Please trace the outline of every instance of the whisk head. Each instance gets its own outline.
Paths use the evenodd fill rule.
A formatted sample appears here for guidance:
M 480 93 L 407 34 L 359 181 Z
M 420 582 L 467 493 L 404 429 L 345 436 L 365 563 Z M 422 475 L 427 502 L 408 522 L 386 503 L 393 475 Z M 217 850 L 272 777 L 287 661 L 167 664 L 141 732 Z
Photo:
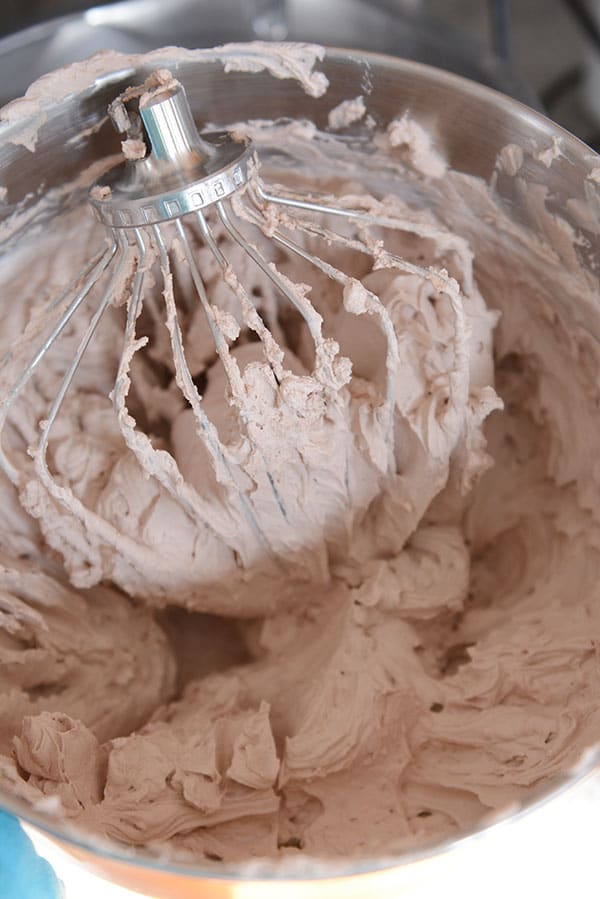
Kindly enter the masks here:
M 182 86 L 164 69 L 117 98 L 109 112 L 122 136 L 126 161 L 106 173 L 90 191 L 90 204 L 107 231 L 108 241 L 51 307 L 52 325 L 33 356 L 18 370 L 26 346 L 15 348 L 5 366 L 4 395 L 0 409 L 0 438 L 9 420 L 12 407 L 48 353 L 91 297 L 95 305 L 38 434 L 28 447 L 32 462 L 24 466 L 11 450 L 0 448 L 0 465 L 17 486 L 26 507 L 41 520 L 47 541 L 66 555 L 72 580 L 85 587 L 109 576 L 129 592 L 211 611 L 213 583 L 224 584 L 216 611 L 227 613 L 226 582 L 231 579 L 233 598 L 251 578 L 281 565 L 298 577 L 326 583 L 328 575 L 327 553 L 348 541 L 352 526 L 379 494 L 381 479 L 396 474 L 394 428 L 400 355 L 397 328 L 377 293 L 330 261 L 326 254 L 350 252 L 365 256 L 371 269 L 418 277 L 446 299 L 454 322 L 446 401 L 445 427 L 458 427 L 451 410 L 466 403 L 467 333 L 458 285 L 444 270 L 425 269 L 390 252 L 382 236 L 393 231 L 440 238 L 436 230 L 405 219 L 384 202 L 362 197 L 330 198 L 264 185 L 251 140 L 225 131 L 199 135 Z M 121 472 L 123 509 L 113 499 L 90 507 L 65 478 L 51 473 L 49 446 L 72 382 L 109 309 L 125 308 L 124 339 L 111 395 L 118 428 L 128 450 L 128 463 Z M 385 372 L 379 391 L 365 383 L 351 391 L 352 367 L 309 297 L 310 286 L 290 280 L 277 263 L 276 252 L 299 260 L 313 276 L 336 285 L 345 315 L 375 318 L 384 342 Z M 166 443 L 145 432 L 131 412 L 132 366 L 149 339 L 138 331 L 145 317 L 166 325 L 175 383 L 186 405 Z M 202 379 L 188 361 L 195 351 L 193 340 L 184 341 L 182 320 L 201 308 L 221 367 L 204 397 Z M 293 309 L 312 345 L 310 370 L 285 348 L 280 322 L 281 303 Z M 235 266 L 240 257 L 261 273 L 271 296 L 255 297 Z M 280 600 L 255 592 L 241 614 L 261 614 Z M 205 265 L 218 272 L 222 290 L 207 290 Z M 155 492 L 140 514 L 132 497 L 148 489 Z M 193 533 L 185 547 L 175 545 L 183 532 L 178 516 L 183 516 Z M 148 510 L 161 507 L 163 524 L 152 532 Z M 188 279 L 190 291 L 176 291 L 177 276 Z M 240 615 L 239 603 L 232 598 L 231 612 Z M 446 234 L 449 251 L 461 251 Z M 265 251 L 265 237 L 275 252 Z

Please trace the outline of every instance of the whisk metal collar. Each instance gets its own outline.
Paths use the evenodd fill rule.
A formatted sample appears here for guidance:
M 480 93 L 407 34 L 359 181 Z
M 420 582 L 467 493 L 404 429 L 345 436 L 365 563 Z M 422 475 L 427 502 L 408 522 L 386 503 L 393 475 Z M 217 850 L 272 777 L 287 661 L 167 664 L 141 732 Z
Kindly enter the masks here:
M 250 140 L 221 131 L 199 136 L 183 87 L 178 85 L 140 104 L 139 112 L 143 126 L 143 139 L 132 142 L 142 157 L 128 160 L 107 172 L 90 190 L 90 202 L 97 216 L 106 227 L 119 229 L 141 227 L 177 219 L 186 214 L 200 210 L 230 196 L 247 182 L 253 151 Z

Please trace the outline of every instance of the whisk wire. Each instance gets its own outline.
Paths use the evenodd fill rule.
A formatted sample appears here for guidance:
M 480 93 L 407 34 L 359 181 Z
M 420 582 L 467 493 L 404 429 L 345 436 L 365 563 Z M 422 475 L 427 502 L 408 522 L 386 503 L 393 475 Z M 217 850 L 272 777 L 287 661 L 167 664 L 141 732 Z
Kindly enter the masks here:
M 271 549 L 245 492 L 240 488 L 234 467 L 230 462 L 213 423 L 211 422 L 202 406 L 201 397 L 192 377 L 183 347 L 181 331 L 176 305 L 171 291 L 166 288 L 164 292 L 167 314 L 167 322 L 176 371 L 180 380 L 180 388 L 191 408 L 196 423 L 199 428 L 198 432 L 213 461 L 218 480 L 235 485 L 236 494 L 245 519 L 267 553 L 271 556 Z M 178 233 L 183 239 L 184 251 L 188 254 L 197 273 L 198 280 L 194 282 L 196 287 L 201 286 L 202 293 L 198 291 L 205 313 L 208 302 L 201 277 L 196 265 L 191 247 L 183 229 L 177 228 Z M 170 264 L 166 247 L 159 227 L 155 224 L 153 231 L 159 250 L 164 279 L 170 276 Z M 224 352 L 229 355 L 227 347 Z
M 300 314 L 307 326 L 314 343 L 317 361 L 315 372 L 327 385 L 335 389 L 339 386 L 332 365 L 332 358 L 336 355 L 339 348 L 334 341 L 325 341 L 322 332 L 323 319 L 305 295 L 301 286 L 297 285 L 295 291 L 273 264 L 268 262 L 258 248 L 247 240 L 233 222 L 224 204 L 220 201 L 215 204 L 219 217 L 227 232 L 232 238 L 258 266 L 280 292 Z
M 458 284 L 444 269 L 419 266 L 385 249 L 381 242 L 369 236 L 367 228 L 361 239 L 349 238 L 312 221 L 298 217 L 293 219 L 284 219 L 284 226 L 369 255 L 374 261 L 374 269 L 388 268 L 414 275 L 431 284 L 434 289 L 444 293 L 451 307 L 455 322 L 453 342 L 455 363 L 449 374 L 451 391 L 455 394 L 455 400 L 463 406 L 467 398 L 464 394 L 468 380 L 466 373 L 468 366 L 468 338 L 462 293 Z M 342 216 L 372 224 L 373 218 L 372 214 L 361 211 L 305 201 L 267 191 L 260 183 L 250 188 L 250 197 L 260 213 L 258 196 L 266 201 Z M 390 427 L 393 419 L 394 377 L 397 366 L 398 339 L 389 315 L 380 299 L 363 287 L 364 292 L 370 295 L 370 310 L 379 314 L 388 340 L 388 377 L 387 400 L 390 407 Z M 276 241 L 318 267 L 327 275 L 347 285 L 351 279 L 343 272 L 335 273 L 335 268 L 277 231 L 269 228 L 269 236 Z M 398 230 L 407 231 L 430 238 L 438 236 L 438 229 L 390 216 L 378 216 L 377 220 L 380 225 Z M 449 403 L 443 415 L 452 415 L 452 404 Z M 262 218 L 254 219 L 257 226 L 262 227 Z
M 82 337 L 72 361 L 66 372 L 41 430 L 41 435 L 36 454 L 45 472 L 49 476 L 46 460 L 48 444 L 52 428 L 83 357 L 114 295 L 116 286 L 120 281 L 126 261 L 125 255 L 121 253 L 116 267 L 112 274 L 108 284 L 87 328 Z M 122 234 L 118 239 L 122 244 L 126 241 Z
M 89 272 L 84 283 L 48 335 L 29 362 L 18 379 L 7 393 L 0 406 L 0 467 L 14 484 L 18 484 L 20 479 L 19 471 L 10 461 L 1 445 L 1 441 L 8 416 L 15 402 L 52 346 L 53 346 L 110 263 L 117 251 L 117 242 L 112 242 L 106 249 L 91 269 L 85 266 L 84 271 Z M 56 303 L 51 304 L 50 308 L 56 308 L 62 298 L 66 300 L 70 287 L 79 283 L 77 278 L 63 293 Z
M 221 268 L 224 281 L 233 291 L 238 299 L 244 323 L 255 333 L 264 346 L 265 354 L 277 381 L 281 381 L 283 374 L 283 352 L 265 324 L 254 303 L 241 282 L 233 270 L 231 265 L 220 249 L 209 226 L 203 213 L 199 211 L 196 216 L 205 245 L 209 248 Z

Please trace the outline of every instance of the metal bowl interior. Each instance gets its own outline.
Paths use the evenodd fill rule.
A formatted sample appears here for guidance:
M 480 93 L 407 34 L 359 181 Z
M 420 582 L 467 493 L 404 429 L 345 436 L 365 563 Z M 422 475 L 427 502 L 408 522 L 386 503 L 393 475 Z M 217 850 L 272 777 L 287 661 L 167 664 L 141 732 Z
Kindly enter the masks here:
M 319 0 L 229 0 L 172 0 L 167 6 L 160 0 L 124 0 L 65 15 L 59 14 L 93 4 L 64 0 L 53 0 L 50 4 L 36 3 L 35 10 L 12 9 L 3 14 L 13 20 L 30 21 L 47 10 L 54 17 L 0 39 L 0 102 L 4 103 L 24 92 L 31 81 L 47 72 L 108 47 L 127 53 L 143 53 L 162 45 L 190 47 L 209 47 L 231 41 L 249 41 L 256 38 L 313 42 L 387 53 L 435 65 L 468 77 L 535 105 L 533 93 L 509 67 L 485 46 L 462 31 L 437 22 L 418 7 L 381 0 L 329 0 L 325 8 Z
M 16 212 L 31 213 L 30 223 L 44 224 L 34 210 L 40 196 L 74 181 L 95 161 L 118 150 L 118 140 L 106 118 L 106 106 L 122 88 L 145 77 L 159 62 L 170 67 L 185 85 L 196 119 L 218 127 L 246 118 L 304 117 L 325 128 L 329 111 L 343 100 L 365 94 L 369 112 L 380 129 L 405 111 L 431 131 L 435 143 L 454 169 L 487 181 L 495 174 L 496 200 L 511 217 L 551 245 L 556 238 L 522 203 L 513 179 L 497 173 L 498 154 L 509 143 L 525 149 L 520 174 L 527 182 L 545 185 L 547 209 L 558 213 L 574 230 L 582 229 L 577 203 L 587 203 L 586 180 L 600 165 L 600 158 L 585 145 L 535 111 L 492 90 L 434 68 L 381 55 L 330 49 L 319 66 L 331 84 L 322 98 L 309 97 L 295 81 L 277 79 L 264 72 L 224 72 L 222 62 L 199 55 L 170 61 L 168 49 L 150 63 L 142 57 L 123 58 L 123 64 L 115 69 L 114 61 L 88 86 L 55 102 L 46 102 L 28 118 L 5 120 L 0 129 L 0 181 L 7 191 L 0 213 L 0 223 Z M 42 809 L 34 810 L 7 793 L 1 793 L 0 805 L 48 833 L 111 879 L 164 896 L 188 896 L 186 884 L 199 878 L 213 882 L 216 895 L 230 883 L 272 880 L 305 881 L 317 878 L 344 878 L 361 874 L 406 869 L 453 848 L 457 843 L 446 843 L 409 856 L 328 862 L 309 859 L 300 868 L 297 863 L 256 866 L 252 869 L 167 864 L 143 852 L 104 845 L 63 825 Z M 538 808 L 549 797 L 577 782 L 598 764 L 600 754 L 590 753 L 577 771 L 532 796 L 525 807 L 505 813 L 510 819 L 524 811 Z M 597 281 L 600 264 L 600 221 L 591 216 L 583 229 L 588 242 L 580 257 L 580 265 Z M 549 168 L 539 157 L 541 151 L 551 149 L 558 140 L 561 150 Z M 22 143 L 33 126 L 38 131 L 35 154 Z M 178 890 L 157 878 L 181 878 Z M 374 882 L 368 883 L 366 895 L 373 892 Z M 339 880 L 337 884 L 335 895 L 341 895 Z M 45 216 L 53 213 L 49 203 Z

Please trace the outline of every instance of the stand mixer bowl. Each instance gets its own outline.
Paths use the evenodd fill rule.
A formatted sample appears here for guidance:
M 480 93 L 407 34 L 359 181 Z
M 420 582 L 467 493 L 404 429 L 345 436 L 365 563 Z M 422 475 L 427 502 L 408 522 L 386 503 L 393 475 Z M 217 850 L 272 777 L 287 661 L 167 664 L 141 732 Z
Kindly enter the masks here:
M 168 67 L 184 84 L 196 117 L 220 127 L 244 119 L 274 119 L 288 115 L 314 120 L 319 127 L 326 128 L 328 112 L 342 101 L 366 93 L 368 111 L 380 129 L 405 111 L 429 130 L 436 146 L 454 169 L 489 181 L 495 173 L 496 200 L 504 211 L 559 253 L 559 233 L 546 231 L 541 220 L 526 208 L 512 178 L 496 173 L 498 154 L 509 144 L 523 148 L 519 174 L 529 183 L 545 185 L 549 206 L 579 234 L 583 226 L 577 210 L 589 200 L 584 183 L 600 165 L 600 158 L 581 142 L 538 113 L 494 91 L 445 72 L 416 63 L 375 54 L 328 50 L 320 67 L 331 83 L 324 97 L 309 97 L 294 81 L 278 79 L 265 72 L 223 72 L 222 63 L 202 57 L 170 58 L 168 48 L 150 61 L 138 56 L 117 65 L 114 57 L 99 58 L 94 82 L 56 102 L 42 103 L 29 119 L 19 116 L 6 117 L 0 128 L 0 181 L 7 191 L 1 218 L 6 220 L 17 207 L 21 213 L 34 208 L 41 195 L 76 179 L 93 161 L 119 149 L 112 128 L 105 119 L 107 104 L 129 84 L 141 82 L 158 65 Z M 459 858 L 466 862 L 480 851 L 482 838 L 492 847 L 526 809 L 534 816 L 544 815 L 545 801 L 578 784 L 597 767 L 600 751 L 591 751 L 576 771 L 532 797 L 525 807 L 506 811 L 502 826 L 494 823 L 472 836 L 411 855 L 362 861 L 291 860 L 271 869 L 266 862 L 251 871 L 231 865 L 214 867 L 164 863 L 139 850 L 107 846 L 74 831 L 43 810 L 31 808 L 7 792 L 0 793 L 0 805 L 26 822 L 29 827 L 52 837 L 63 849 L 108 880 L 165 899 L 180 899 L 187 896 L 226 897 L 309 896 L 423 895 L 422 890 L 443 878 L 452 895 L 451 878 Z M 580 255 L 581 266 L 596 280 L 600 269 L 600 224 L 592 214 L 582 229 L 587 242 Z M 540 154 L 559 140 L 561 150 L 549 167 Z M 37 129 L 35 155 L 26 146 L 33 128 Z

